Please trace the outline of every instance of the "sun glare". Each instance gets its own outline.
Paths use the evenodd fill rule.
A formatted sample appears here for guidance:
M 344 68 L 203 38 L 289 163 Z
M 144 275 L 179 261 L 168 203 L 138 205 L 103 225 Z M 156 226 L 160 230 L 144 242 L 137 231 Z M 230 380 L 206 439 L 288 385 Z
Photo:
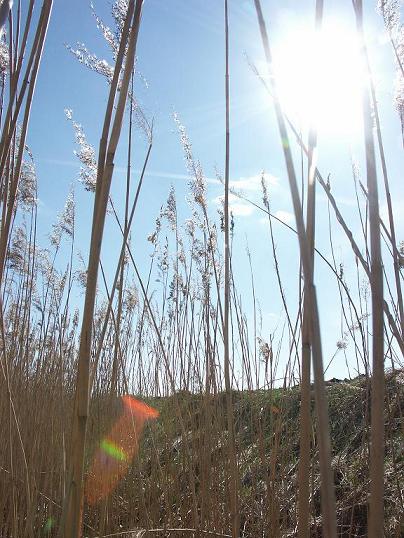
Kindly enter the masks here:
M 296 26 L 279 40 L 273 48 L 273 59 L 279 94 L 284 110 L 297 121 L 297 126 L 307 129 L 311 122 L 316 122 L 319 133 L 339 137 L 352 138 L 357 136 L 361 128 L 361 90 L 364 77 L 358 42 L 355 32 L 337 21 L 331 21 L 323 26 L 323 30 L 316 36 L 314 29 L 310 32 L 306 27 Z

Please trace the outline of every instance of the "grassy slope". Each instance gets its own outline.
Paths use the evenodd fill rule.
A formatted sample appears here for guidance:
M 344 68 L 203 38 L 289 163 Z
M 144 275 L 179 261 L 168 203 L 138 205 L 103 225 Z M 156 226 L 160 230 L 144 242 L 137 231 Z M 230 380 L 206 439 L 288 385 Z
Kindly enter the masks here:
M 206 396 L 180 392 L 172 397 L 149 400 L 161 413 L 159 420 L 147 426 L 140 453 L 127 476 L 112 495 L 110 516 L 126 528 L 187 527 L 196 504 L 202 528 L 225 532 L 229 479 L 226 443 L 227 439 L 225 395 Z M 297 466 L 299 451 L 298 423 L 300 400 L 300 387 L 270 391 L 234 392 L 237 457 L 239 466 L 239 485 L 243 536 L 295 536 L 297 480 Z M 363 377 L 351 381 L 328 383 L 327 391 L 330 405 L 331 432 L 333 443 L 333 466 L 335 479 L 339 530 L 341 536 L 366 536 L 369 446 L 369 425 L 368 407 L 370 392 L 368 380 Z M 386 536 L 404 536 L 402 499 L 404 483 L 403 427 L 402 412 L 404 405 L 404 371 L 386 375 L 385 425 L 386 429 L 385 486 Z M 312 443 L 313 469 L 311 489 L 312 515 L 312 536 L 321 536 L 320 488 L 317 450 L 314 426 Z M 89 521 L 97 522 L 97 510 L 88 514 Z

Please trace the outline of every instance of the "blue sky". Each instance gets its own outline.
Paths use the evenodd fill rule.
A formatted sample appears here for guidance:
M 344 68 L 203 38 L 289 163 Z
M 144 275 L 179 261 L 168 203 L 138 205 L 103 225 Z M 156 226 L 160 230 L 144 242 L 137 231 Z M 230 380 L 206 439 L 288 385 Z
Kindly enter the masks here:
M 189 217 L 187 172 L 173 114 L 178 113 L 192 143 L 195 157 L 200 160 L 207 178 L 215 178 L 216 169 L 224 173 L 224 70 L 223 5 L 218 0 L 146 0 L 138 47 L 138 69 L 147 84 L 139 77 L 136 83 L 138 99 L 147 115 L 154 118 L 155 134 L 151 159 L 134 226 L 134 249 L 141 268 L 145 271 L 151 247 L 146 238 L 172 184 L 176 190 L 180 222 Z M 92 197 L 77 181 L 80 166 L 74 154 L 75 145 L 72 124 L 65 119 L 64 108 L 72 109 L 76 121 L 82 124 L 90 144 L 98 145 L 108 91 L 106 80 L 79 64 L 65 46 L 83 42 L 88 50 L 111 61 L 110 52 L 97 28 L 88 2 L 83 0 L 55 3 L 35 96 L 28 140 L 37 164 L 40 203 L 39 220 L 40 239 L 46 244 L 46 234 L 62 209 L 71 184 L 75 183 L 78 218 L 78 248 L 86 255 L 90 232 Z M 260 67 L 264 58 L 252 1 L 230 0 L 231 178 L 233 185 L 259 203 L 262 199 L 258 178 L 263 170 L 270 176 L 272 211 L 294 225 L 284 164 L 271 102 L 246 60 L 245 53 Z M 268 225 L 262 214 L 244 202 L 234 201 L 235 222 L 234 259 L 235 277 L 247 314 L 251 312 L 250 275 L 245 251 L 247 243 L 251 252 L 256 286 L 263 316 L 265 337 L 284 320 L 269 239 Z M 375 2 L 366 2 L 365 20 L 372 64 L 376 75 L 379 103 L 399 239 L 404 239 L 402 172 L 403 156 L 399 122 L 393 106 L 394 66 L 392 54 L 384 35 L 381 17 L 375 12 Z M 352 130 L 325 128 L 319 139 L 319 168 L 325 177 L 330 174 L 333 192 L 354 234 L 360 233 L 360 224 L 355 205 L 351 168 L 351 153 L 358 163 L 365 182 L 360 124 L 353 135 Z M 312 28 L 315 2 L 285 0 L 265 2 L 267 18 L 274 49 L 289 58 L 290 50 L 298 56 L 300 44 L 296 37 L 296 28 Z M 328 269 L 318 260 L 316 270 L 325 357 L 331 357 L 340 334 L 340 310 L 336 286 Z M 274 223 L 278 258 L 287 300 L 294 316 L 297 297 L 298 246 L 293 233 Z M 351 2 L 325 2 L 325 18 L 330 27 L 335 27 L 342 47 L 355 27 Z M 356 273 L 354 259 L 335 221 L 333 229 L 337 261 L 344 264 L 347 277 L 353 286 Z M 318 248 L 329 258 L 327 203 L 319 188 L 318 193 Z M 114 200 L 124 199 L 125 147 L 117 155 L 113 186 Z M 113 223 L 106 230 L 104 256 L 106 265 L 112 269 L 117 235 Z M 212 180 L 207 186 L 212 216 L 217 208 L 223 186 Z M 136 170 L 142 165 L 146 147 L 144 137 L 137 133 L 133 153 Z M 94 0 L 95 10 L 107 24 L 111 24 L 110 1 Z M 342 353 L 335 360 L 326 377 L 346 375 Z M 300 153 L 295 148 L 296 168 L 300 170 Z M 329 110 L 335 108 L 335 96 L 330 95 Z M 288 85 L 305 85 L 303 80 L 288 81 Z M 382 212 L 386 208 L 380 182 Z M 355 118 L 346 118 L 345 125 L 357 123 Z

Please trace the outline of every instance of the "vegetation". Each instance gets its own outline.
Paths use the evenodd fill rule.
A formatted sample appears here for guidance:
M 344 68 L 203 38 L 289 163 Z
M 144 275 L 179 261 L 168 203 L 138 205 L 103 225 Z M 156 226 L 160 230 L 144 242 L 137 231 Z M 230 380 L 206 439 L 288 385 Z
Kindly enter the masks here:
M 284 111 L 272 62 L 271 31 L 259 0 L 253 1 L 267 65 L 267 77 L 251 65 L 272 98 L 295 213 L 296 229 L 272 214 L 272 194 L 262 174 L 262 204 L 251 201 L 268 219 L 269 239 L 285 323 L 282 329 L 270 335 L 261 330 L 250 251 L 252 311 L 245 311 L 234 269 L 237 262 L 233 255 L 234 224 L 229 195 L 245 197 L 243 193 L 232 192 L 229 171 L 231 159 L 230 2 L 223 1 L 224 112 L 224 204 L 216 220 L 208 209 L 206 178 L 179 117 L 174 117 L 189 177 L 191 218 L 179 223 L 176 195 L 172 187 L 148 238 L 152 251 L 149 268 L 139 268 L 131 239 L 138 202 L 153 146 L 153 124 L 136 100 L 134 81 L 137 43 L 141 36 L 143 0 L 115 0 L 112 4 L 112 30 L 94 13 L 96 22 L 112 52 L 113 66 L 80 46 L 68 48 L 82 64 L 107 79 L 108 97 L 98 152 L 93 148 L 71 110 L 65 110 L 75 132 L 81 184 L 95 197 L 88 262 L 76 258 L 77 223 L 74 188 L 49 235 L 49 245 L 40 245 L 37 237 L 38 211 L 35 160 L 26 142 L 36 83 L 52 10 L 52 0 L 43 0 L 38 14 L 34 0 L 24 5 L 3 0 L 0 6 L 0 94 L 0 196 L 0 426 L 0 536 L 18 538 L 40 536 L 76 537 L 139 536 L 320 537 L 404 537 L 404 462 L 403 445 L 404 370 L 403 245 L 398 242 L 375 88 L 363 28 L 365 23 L 361 0 L 352 2 L 366 76 L 363 104 L 366 187 L 352 167 L 362 233 L 354 234 L 334 196 L 330 179 L 325 180 L 318 167 L 316 126 L 313 120 L 305 138 Z M 328 362 L 323 355 L 314 266 L 324 262 L 338 285 L 342 330 L 335 353 L 350 354 L 346 380 L 325 381 Z M 276 247 L 274 221 L 279 221 L 298 237 L 301 266 L 297 312 L 288 304 Z M 397 65 L 397 109 L 403 125 L 403 30 L 400 25 L 398 1 L 381 1 L 379 6 Z M 356 289 L 347 281 L 333 249 L 333 224 L 344 232 L 356 263 Z M 326 197 L 329 215 L 330 259 L 316 247 L 316 188 Z M 119 228 L 120 250 L 112 280 L 103 268 L 103 230 L 110 220 Z M 127 148 L 127 180 L 122 205 L 112 198 L 111 187 L 118 144 Z M 104 489 L 101 499 L 87 489 L 96 462 L 109 471 L 119 464 L 119 483 Z M 134 134 L 140 132 L 146 143 L 143 166 L 134 188 L 132 167 Z M 313 23 L 321 32 L 324 2 L 317 0 Z M 159 412 L 159 418 L 133 399 L 132 394 Z M 78 289 L 83 293 L 83 309 L 73 307 Z M 301 152 L 301 184 L 295 158 L 295 149 Z M 381 200 L 387 204 L 387 221 L 380 217 Z

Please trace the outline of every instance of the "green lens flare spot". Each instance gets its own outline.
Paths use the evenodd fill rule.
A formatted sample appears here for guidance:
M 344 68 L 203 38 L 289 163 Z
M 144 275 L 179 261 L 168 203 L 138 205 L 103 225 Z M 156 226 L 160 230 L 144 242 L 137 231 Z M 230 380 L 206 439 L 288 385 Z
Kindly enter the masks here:
M 44 526 L 44 531 L 45 533 L 49 533 L 53 527 L 55 523 L 55 520 L 51 515 L 47 520 Z
M 127 460 L 127 456 L 124 451 L 119 448 L 116 444 L 106 439 L 104 439 L 100 444 L 100 448 L 109 456 L 110 456 L 118 461 L 125 461 Z

